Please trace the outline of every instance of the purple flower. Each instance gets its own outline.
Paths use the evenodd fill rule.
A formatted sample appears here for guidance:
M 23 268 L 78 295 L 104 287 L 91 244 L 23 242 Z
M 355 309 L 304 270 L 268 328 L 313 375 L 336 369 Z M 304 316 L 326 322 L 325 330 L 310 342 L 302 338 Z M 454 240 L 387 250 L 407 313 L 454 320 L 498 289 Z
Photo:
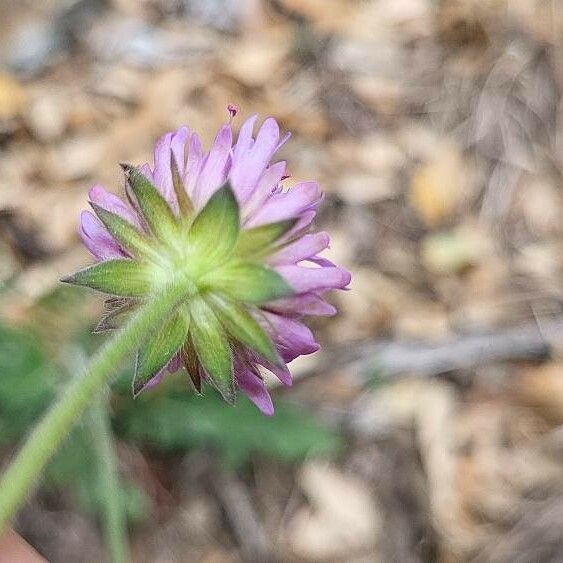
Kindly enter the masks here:
M 320 255 L 330 245 L 327 232 L 308 232 L 323 196 L 316 182 L 301 182 L 286 190 L 282 182 L 287 177 L 285 161 L 271 163 L 275 154 L 289 138 L 289 133 L 281 137 L 277 120 L 267 117 L 253 137 L 257 115 L 244 121 L 235 143 L 230 121 L 221 127 L 208 153 L 204 152 L 198 135 L 183 127 L 158 139 L 154 153 L 154 166 L 125 167 L 127 203 L 103 188 L 95 185 L 88 194 L 95 214 L 85 210 L 81 215 L 80 236 L 99 263 L 68 278 L 67 282 L 89 286 L 112 295 L 106 302 L 107 310 L 98 330 L 117 328 L 120 317 L 126 316 L 156 291 L 160 291 L 179 276 L 194 283 L 172 319 L 162 319 L 162 329 L 147 343 L 140 343 L 134 385 L 135 394 L 158 383 L 165 374 L 185 367 L 199 392 L 204 380 L 214 385 L 229 402 L 234 401 L 236 387 L 241 390 L 267 415 L 273 414 L 273 405 L 260 370 L 269 370 L 286 385 L 292 385 L 287 363 L 300 356 L 320 349 L 311 331 L 301 321 L 305 315 L 333 316 L 335 308 L 323 299 L 327 290 L 344 288 L 350 283 L 350 274 Z M 230 106 L 231 120 L 237 109 Z

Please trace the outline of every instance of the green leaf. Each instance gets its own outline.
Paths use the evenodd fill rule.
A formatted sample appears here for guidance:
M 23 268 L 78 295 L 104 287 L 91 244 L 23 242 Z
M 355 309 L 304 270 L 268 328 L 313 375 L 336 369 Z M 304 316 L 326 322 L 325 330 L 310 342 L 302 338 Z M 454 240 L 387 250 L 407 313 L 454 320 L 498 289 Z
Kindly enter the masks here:
M 196 297 L 190 301 L 189 306 L 191 317 L 190 335 L 198 358 L 213 383 L 227 402 L 233 404 L 235 399 L 234 379 L 232 365 L 232 357 L 228 339 L 219 321 L 210 307 L 201 297 Z
M 236 256 L 252 259 L 267 253 L 274 245 L 276 241 L 293 227 L 296 223 L 298 219 L 291 219 L 261 226 L 241 231 L 235 251 Z
M 200 287 L 206 288 L 213 292 L 220 292 L 235 300 L 251 304 L 260 304 L 272 300 L 289 296 L 293 294 L 293 290 L 281 276 L 273 270 L 262 265 L 248 262 L 232 262 L 209 273 L 200 280 Z
M 175 217 L 169 205 L 153 183 L 137 168 L 131 165 L 125 164 L 121 164 L 124 170 L 129 184 L 147 223 L 153 233 L 159 238 L 164 240 L 177 233 L 178 225 Z
M 205 298 L 213 308 L 220 321 L 230 334 L 234 338 L 242 344 L 253 350 L 265 359 L 276 365 L 280 365 L 282 361 L 269 337 L 250 313 L 243 307 L 233 302 L 229 302 L 215 295 L 209 295 Z
M 89 287 L 105 293 L 126 297 L 133 297 L 146 295 L 151 290 L 151 276 L 148 267 L 135 261 L 127 259 L 118 259 L 100 262 L 64 278 L 60 281 L 66 283 Z
M 182 346 L 187 337 L 190 321 L 189 314 L 185 308 L 182 308 L 168 320 L 149 341 L 142 346 L 138 352 L 135 373 L 133 381 L 133 395 L 138 395 L 149 380 L 162 368 L 167 364 L 174 355 Z
M 211 269 L 224 262 L 232 253 L 237 242 L 240 226 L 239 206 L 230 185 L 228 183 L 215 192 L 195 219 L 188 233 L 188 244 L 195 257 L 200 258 L 201 268 L 200 274 Z
M 139 258 L 154 255 L 154 251 L 151 248 L 145 236 L 126 220 L 120 216 L 104 209 L 95 203 L 90 203 L 96 214 L 115 239 L 119 242 L 122 247 L 133 255 Z
M 202 397 L 188 394 L 180 387 L 176 393 L 171 390 L 176 383 L 169 379 L 165 384 L 168 392 L 159 394 L 145 394 L 134 401 L 127 402 L 126 397 L 121 403 L 123 408 L 114 422 L 118 433 L 125 439 L 169 453 L 182 452 L 195 448 L 216 450 L 223 462 L 234 468 L 240 468 L 251 462 L 256 455 L 286 462 L 294 462 L 316 456 L 331 456 L 337 454 L 343 445 L 343 441 L 336 431 L 316 419 L 311 412 L 277 400 L 275 417 L 266 417 L 241 394 L 235 407 L 228 409 L 215 393 L 209 393 Z
M 20 439 L 28 432 L 32 425 L 47 408 L 56 396 L 57 392 L 56 368 L 49 362 L 44 352 L 41 339 L 28 328 L 19 330 L 9 328 L 0 324 L 0 446 L 5 446 Z

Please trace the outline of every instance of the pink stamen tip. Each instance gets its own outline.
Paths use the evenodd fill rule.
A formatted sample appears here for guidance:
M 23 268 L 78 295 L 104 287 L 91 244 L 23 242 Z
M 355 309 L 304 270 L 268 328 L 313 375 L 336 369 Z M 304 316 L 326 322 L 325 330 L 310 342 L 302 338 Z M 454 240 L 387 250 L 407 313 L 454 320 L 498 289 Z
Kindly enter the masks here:
M 284 175 L 282 176 L 280 181 L 282 181 L 291 177 L 291 175 Z
M 237 105 L 230 103 L 229 105 L 228 103 L 227 109 L 230 115 L 230 119 L 232 120 L 236 115 L 238 113 L 239 109 Z

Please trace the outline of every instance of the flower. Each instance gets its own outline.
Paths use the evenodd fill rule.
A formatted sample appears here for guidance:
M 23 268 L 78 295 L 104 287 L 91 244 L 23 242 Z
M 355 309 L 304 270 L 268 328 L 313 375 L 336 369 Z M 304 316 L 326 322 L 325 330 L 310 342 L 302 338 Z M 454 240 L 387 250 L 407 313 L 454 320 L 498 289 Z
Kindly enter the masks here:
M 182 282 L 186 287 L 186 295 L 169 318 L 158 319 L 158 331 L 146 342 L 139 342 L 133 387 L 134 395 L 158 383 L 164 375 L 185 367 L 198 393 L 204 381 L 214 385 L 228 402 L 233 403 L 238 387 L 266 414 L 273 415 L 273 405 L 259 369 L 269 370 L 288 386 L 292 380 L 287 364 L 300 355 L 310 354 L 320 349 L 311 332 L 301 321 L 305 315 L 334 315 L 336 309 L 322 298 L 328 290 L 347 287 L 351 275 L 319 254 L 329 246 L 329 236 L 324 232 L 309 232 L 322 196 L 316 181 L 301 182 L 285 190 L 286 161 L 271 163 L 272 158 L 290 135 L 281 136 L 276 119 L 267 118 L 253 137 L 257 115 L 245 120 L 234 144 L 231 122 L 237 107 L 229 105 L 230 121 L 221 127 L 208 154 L 204 152 L 198 135 L 183 127 L 160 138 L 154 150 L 154 167 L 124 165 L 126 202 L 99 185 L 92 187 L 88 196 L 94 212 L 82 211 L 80 226 L 81 238 L 98 263 L 62 280 L 107 292 L 106 311 L 96 331 L 110 330 L 155 293 L 165 291 L 169 284 Z

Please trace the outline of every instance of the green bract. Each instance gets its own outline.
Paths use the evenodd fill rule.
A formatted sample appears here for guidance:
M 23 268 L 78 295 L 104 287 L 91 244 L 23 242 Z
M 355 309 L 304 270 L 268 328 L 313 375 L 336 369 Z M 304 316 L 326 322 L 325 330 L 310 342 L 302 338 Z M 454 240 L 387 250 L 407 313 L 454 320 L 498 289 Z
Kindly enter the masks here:
M 276 366 L 282 363 L 272 342 L 257 320 L 260 315 L 258 306 L 270 301 L 292 295 L 292 289 L 280 275 L 263 263 L 263 258 L 280 248 L 279 240 L 296 222 L 291 220 L 246 230 L 241 229 L 239 206 L 232 189 L 228 183 L 215 192 L 199 213 L 195 214 L 193 205 L 182 185 L 173 157 L 171 164 L 173 182 L 180 210 L 177 216 L 154 185 L 135 166 L 123 165 L 134 201 L 145 224 L 142 231 L 121 216 L 93 204 L 93 209 L 100 220 L 128 256 L 123 258 L 103 261 L 67 277 L 63 281 L 92 288 L 113 296 L 106 302 L 107 310 L 96 331 L 116 329 L 121 318 L 143 303 L 178 283 L 187 288 L 185 296 L 169 318 L 155 319 L 155 332 L 148 341 L 139 343 L 133 389 L 135 394 L 139 393 L 153 377 L 175 357 L 184 364 L 197 390 L 201 389 L 201 376 L 206 376 L 230 403 L 235 397 L 233 362 L 237 347 L 243 346 Z

